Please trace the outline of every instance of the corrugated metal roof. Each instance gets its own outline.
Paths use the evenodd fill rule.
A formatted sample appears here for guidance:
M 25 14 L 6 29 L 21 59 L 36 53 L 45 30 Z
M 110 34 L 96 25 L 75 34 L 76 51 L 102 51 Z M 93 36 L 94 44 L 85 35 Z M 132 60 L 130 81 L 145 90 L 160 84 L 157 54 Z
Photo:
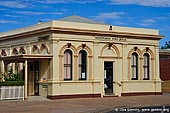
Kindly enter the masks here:
M 159 49 L 159 52 L 165 52 L 170 53 L 170 49 Z

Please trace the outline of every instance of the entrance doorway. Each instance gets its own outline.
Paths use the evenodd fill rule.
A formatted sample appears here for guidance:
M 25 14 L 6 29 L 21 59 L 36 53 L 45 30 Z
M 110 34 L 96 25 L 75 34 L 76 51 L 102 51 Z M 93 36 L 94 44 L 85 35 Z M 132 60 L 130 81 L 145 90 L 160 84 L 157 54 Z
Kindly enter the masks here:
M 28 95 L 39 95 L 39 61 L 31 61 L 27 64 L 29 64 L 28 80 L 29 84 L 28 82 Z
M 113 94 L 113 62 L 104 62 L 104 86 L 106 96 L 108 94 Z
M 34 61 L 34 95 L 39 95 L 39 61 Z

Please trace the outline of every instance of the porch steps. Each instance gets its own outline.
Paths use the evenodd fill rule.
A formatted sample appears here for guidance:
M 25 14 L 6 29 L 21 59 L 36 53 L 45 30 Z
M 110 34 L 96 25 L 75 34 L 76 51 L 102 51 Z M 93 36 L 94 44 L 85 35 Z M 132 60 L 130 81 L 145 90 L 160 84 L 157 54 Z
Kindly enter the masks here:
M 28 101 L 50 101 L 50 99 L 45 98 L 47 97 L 39 96 L 27 96 L 29 97 L 25 100 Z
M 108 94 L 110 93 L 103 95 L 103 97 L 118 97 L 118 95 L 112 94 Z

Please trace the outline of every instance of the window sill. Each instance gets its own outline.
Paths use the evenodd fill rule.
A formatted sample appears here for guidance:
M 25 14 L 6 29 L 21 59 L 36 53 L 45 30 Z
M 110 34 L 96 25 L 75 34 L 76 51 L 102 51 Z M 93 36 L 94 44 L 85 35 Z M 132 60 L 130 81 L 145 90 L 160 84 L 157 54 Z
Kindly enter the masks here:
M 64 81 L 72 81 L 72 79 L 64 79 Z
M 88 80 L 86 79 L 78 78 L 80 79 L 78 80 Z
M 130 80 L 139 80 L 137 78 L 133 78 Z
M 143 80 L 149 80 L 149 78 L 143 78 Z

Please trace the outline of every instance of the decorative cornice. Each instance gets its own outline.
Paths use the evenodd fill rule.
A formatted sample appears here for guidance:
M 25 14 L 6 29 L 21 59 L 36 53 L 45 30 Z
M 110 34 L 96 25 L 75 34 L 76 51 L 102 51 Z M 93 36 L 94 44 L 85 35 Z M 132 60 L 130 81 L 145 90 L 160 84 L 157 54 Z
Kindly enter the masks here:
M 62 32 L 67 34 L 68 33 L 72 33 L 70 34 L 75 33 L 82 35 L 86 35 L 84 34 L 89 35 L 96 36 L 100 36 L 104 35 L 105 36 L 119 36 L 129 38 L 129 37 L 132 38 L 145 38 L 160 39 L 164 37 L 161 35 L 156 35 L 142 34 L 136 33 L 120 32 L 106 31 L 90 30 L 82 29 L 68 28 L 54 27 L 50 28 L 55 31 Z
M 19 61 L 23 61 L 25 59 L 52 59 L 53 57 L 53 55 L 43 55 L 29 54 L 22 54 L 22 55 L 8 56 L 0 57 L 1 60 L 8 61 L 14 61 L 18 60 Z
M 22 39 L 23 38 L 29 37 L 33 35 L 39 35 L 43 33 L 50 33 L 51 31 L 51 27 L 47 27 L 47 28 L 40 29 L 26 32 L 16 34 L 10 35 L 10 34 L 7 36 L 3 36 L 1 37 L 0 35 L 0 41 L 10 40 L 18 38 Z
M 117 36 L 124 38 L 130 38 L 147 39 L 149 38 L 153 40 L 158 40 L 164 37 L 160 35 L 156 35 L 142 34 L 136 33 L 120 32 L 107 31 L 91 30 L 81 29 L 69 28 L 53 27 L 46 27 L 46 28 L 35 30 L 25 32 L 12 35 L 9 34 L 8 36 L 3 36 L 1 37 L 0 35 L 0 41 L 10 40 L 12 39 L 21 38 L 19 39 L 24 38 L 34 35 L 38 35 L 47 33 L 50 34 L 48 33 L 53 33 L 70 34 L 82 35 L 99 36 L 108 36 L 112 37 Z

